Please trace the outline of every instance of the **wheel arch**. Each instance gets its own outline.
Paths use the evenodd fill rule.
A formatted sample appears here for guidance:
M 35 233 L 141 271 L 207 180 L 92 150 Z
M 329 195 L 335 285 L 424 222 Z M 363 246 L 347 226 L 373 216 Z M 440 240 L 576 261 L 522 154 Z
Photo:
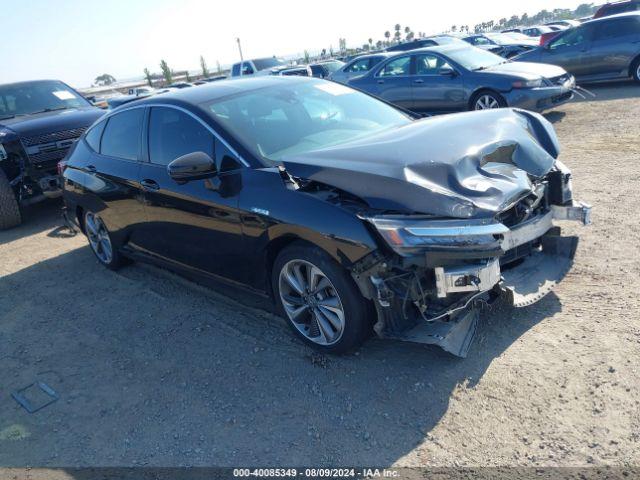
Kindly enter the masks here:
M 628 72 L 629 76 L 633 77 L 634 75 L 634 70 L 637 69 L 640 64 L 640 53 L 638 53 L 632 60 L 630 63 Z
M 480 94 L 485 93 L 490 93 L 499 96 L 506 104 L 506 100 L 504 96 L 498 89 L 490 87 L 482 86 L 475 89 L 471 94 L 469 98 L 468 107 L 471 111 L 473 108 L 473 104 L 475 103 L 476 99 Z

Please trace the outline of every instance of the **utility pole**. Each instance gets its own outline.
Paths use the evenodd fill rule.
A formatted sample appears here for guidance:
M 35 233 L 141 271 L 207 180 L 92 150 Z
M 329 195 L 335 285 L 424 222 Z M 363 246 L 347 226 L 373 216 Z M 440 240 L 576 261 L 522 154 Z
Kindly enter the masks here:
M 240 38 L 238 36 L 237 40 L 240 56 L 241 61 L 240 66 L 240 70 L 239 75 L 242 76 L 243 74 L 244 64 L 242 51 L 241 46 Z

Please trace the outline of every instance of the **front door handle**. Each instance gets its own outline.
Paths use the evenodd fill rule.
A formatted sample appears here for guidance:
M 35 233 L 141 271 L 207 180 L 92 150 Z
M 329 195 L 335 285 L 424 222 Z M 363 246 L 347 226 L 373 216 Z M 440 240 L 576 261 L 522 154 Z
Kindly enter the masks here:
M 377 83 L 380 84 L 384 84 L 384 80 L 377 80 Z
M 413 81 L 415 82 L 413 83 L 420 84 L 424 83 L 424 80 L 421 79 L 417 79 Z
M 87 165 L 86 167 L 85 165 L 85 170 L 90 173 L 95 173 L 97 170 L 95 166 L 93 165 Z
M 147 179 L 143 179 L 140 183 L 143 188 L 148 191 L 154 191 L 159 190 L 160 187 L 159 187 L 158 183 L 153 180 Z

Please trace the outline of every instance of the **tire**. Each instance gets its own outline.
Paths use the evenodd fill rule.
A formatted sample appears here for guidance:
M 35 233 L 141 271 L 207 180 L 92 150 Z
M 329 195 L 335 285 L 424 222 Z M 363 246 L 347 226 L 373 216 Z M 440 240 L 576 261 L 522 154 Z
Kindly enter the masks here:
M 0 168 L 0 230 L 11 228 L 21 224 L 21 215 L 18 203 L 12 188 L 3 170 Z
M 634 62 L 631 68 L 631 73 L 633 78 L 636 83 L 640 83 L 640 58 L 639 58 L 634 61 Z
M 475 94 L 472 99 L 470 103 L 470 110 L 481 110 L 488 109 L 503 108 L 507 107 L 507 103 L 502 96 L 495 92 L 488 90 L 484 90 Z M 487 105 L 483 108 L 480 108 L 480 105 Z
M 321 352 L 336 354 L 348 352 L 360 346 L 371 330 L 370 322 L 367 321 L 367 304 L 348 273 L 328 255 L 318 248 L 301 242 L 292 244 L 281 251 L 275 260 L 272 272 L 272 282 L 276 304 L 281 315 L 285 318 L 295 334 L 310 346 Z M 313 287 L 317 288 L 315 294 L 308 294 Z
M 84 215 L 83 221 L 85 233 L 88 239 L 90 248 L 100 263 L 105 267 L 112 270 L 117 270 L 126 263 L 126 259 L 120 254 L 118 246 L 114 242 L 103 221 L 98 215 L 88 210 Z

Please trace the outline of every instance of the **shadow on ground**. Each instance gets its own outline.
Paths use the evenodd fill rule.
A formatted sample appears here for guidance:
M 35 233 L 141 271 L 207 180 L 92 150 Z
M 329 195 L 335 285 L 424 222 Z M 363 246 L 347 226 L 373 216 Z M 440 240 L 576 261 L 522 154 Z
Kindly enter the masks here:
M 633 98 L 638 98 L 640 95 L 640 85 L 631 80 L 619 80 L 614 81 L 586 84 L 581 84 L 580 86 L 593 94 L 584 93 L 585 98 L 576 95 L 573 101 L 578 102 L 593 102 L 615 100 Z
M 304 465 L 389 465 L 429 439 L 429 433 L 447 411 L 452 393 L 460 384 L 472 389 L 494 360 L 534 325 L 562 309 L 554 293 L 533 307 L 519 310 L 502 309 L 485 316 L 467 360 L 456 358 L 435 347 L 371 339 L 358 353 L 340 357 L 327 357 L 313 352 L 292 337 L 284 321 L 262 310 L 246 307 L 252 301 L 235 301 L 155 268 L 135 264 L 115 274 L 99 266 L 85 246 L 2 278 L 0 289 L 0 336 L 4 345 L 1 354 L 0 431 L 10 432 L 0 439 L 0 464 L 6 466 L 65 466 Z M 60 400 L 37 413 L 28 415 L 8 394 L 38 379 L 57 390 Z
M 0 245 L 11 242 L 24 237 L 31 236 L 46 230 L 50 230 L 63 224 L 62 217 L 62 199 L 54 199 L 35 204 L 21 209 L 22 218 L 23 224 L 8 230 L 0 231 Z

